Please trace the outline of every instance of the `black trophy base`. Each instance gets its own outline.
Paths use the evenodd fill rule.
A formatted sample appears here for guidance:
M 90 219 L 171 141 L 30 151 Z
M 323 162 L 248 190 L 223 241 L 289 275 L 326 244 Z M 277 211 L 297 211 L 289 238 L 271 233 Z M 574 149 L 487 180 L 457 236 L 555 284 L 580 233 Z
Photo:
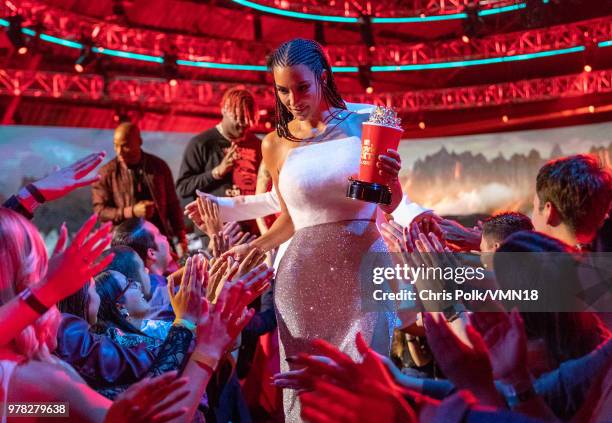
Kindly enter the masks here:
M 349 179 L 349 183 L 347 187 L 347 197 L 353 199 L 379 204 L 386 205 L 391 205 L 392 194 L 390 188 L 385 185 L 375 183 L 371 183 L 352 179 Z

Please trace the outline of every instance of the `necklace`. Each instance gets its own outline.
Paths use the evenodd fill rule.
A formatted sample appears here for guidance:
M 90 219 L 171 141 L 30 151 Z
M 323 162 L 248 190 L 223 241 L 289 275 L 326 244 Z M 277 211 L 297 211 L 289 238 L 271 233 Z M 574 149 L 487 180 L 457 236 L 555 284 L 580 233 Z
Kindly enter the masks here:
M 315 127 L 310 130 L 312 135 L 310 137 L 290 139 L 290 141 L 299 142 L 314 142 L 313 140 L 329 131 L 331 131 L 337 127 L 341 123 L 348 118 L 351 113 L 348 111 L 343 109 L 339 109 L 332 112 L 321 121 L 327 126 L 323 130 L 319 130 L 319 129 Z M 338 120 L 331 126 L 330 126 L 333 120 Z M 346 111 L 346 116 L 342 113 Z
M 221 123 L 220 123 L 216 125 L 216 128 L 222 136 L 224 138 L 229 141 L 231 141 L 224 132 L 222 127 Z

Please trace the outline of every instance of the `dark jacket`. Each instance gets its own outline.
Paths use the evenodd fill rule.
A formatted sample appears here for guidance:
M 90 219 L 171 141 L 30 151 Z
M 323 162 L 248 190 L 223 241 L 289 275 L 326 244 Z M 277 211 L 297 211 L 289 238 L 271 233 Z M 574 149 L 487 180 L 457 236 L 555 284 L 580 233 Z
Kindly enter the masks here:
M 57 337 L 58 345 L 54 354 L 74 367 L 83 378 L 92 388 L 97 389 L 129 385 L 134 383 L 148 376 L 155 376 L 171 370 L 180 370 L 188 356 L 187 352 L 193 335 L 187 328 L 173 325 L 166 339 L 157 351 L 152 351 L 144 344 L 128 347 L 121 346 L 105 335 L 92 333 L 88 322 L 76 316 L 64 312 L 58 331 Z
M 140 167 L 149 192 L 155 204 L 156 211 L 151 219 L 152 223 L 156 224 L 161 232 L 168 236 L 179 236 L 185 232 L 182 209 L 175 191 L 172 174 L 167 164 L 161 159 L 153 155 L 143 152 Z M 92 185 L 92 198 L 94 211 L 99 214 L 101 221 L 111 221 L 116 224 L 133 217 L 132 206 L 142 199 L 135 198 L 133 187 L 133 178 L 131 172 L 124 166 L 119 163 L 118 159 L 114 158 L 100 169 L 101 179 Z
M 218 130 L 214 127 L 198 135 L 191 139 L 185 150 L 180 168 L 176 186 L 179 195 L 184 198 L 195 198 L 196 189 L 217 196 L 231 196 L 255 194 L 257 175 L 262 158 L 261 151 L 261 142 L 252 132 L 247 132 L 244 139 L 238 143 L 238 151 L 240 158 L 234 162 L 234 168 L 218 181 L 212 177 L 212 170 L 221 163 L 225 155 L 225 150 L 231 147 L 231 142 L 224 138 Z

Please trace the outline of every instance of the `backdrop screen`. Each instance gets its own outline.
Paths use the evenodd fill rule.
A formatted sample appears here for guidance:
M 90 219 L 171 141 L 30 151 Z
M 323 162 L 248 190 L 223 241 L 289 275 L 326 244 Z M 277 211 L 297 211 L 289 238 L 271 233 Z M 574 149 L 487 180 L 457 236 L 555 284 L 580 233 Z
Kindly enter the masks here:
M 612 122 L 552 129 L 402 141 L 399 150 L 404 165 L 400 176 L 405 190 L 411 199 L 444 215 L 464 215 L 487 214 L 503 210 L 516 210 L 529 213 L 534 191 L 535 177 L 540 166 L 549 159 L 565 155 L 586 152 L 598 153 L 607 163 L 612 147 Z M 106 150 L 109 158 L 115 157 L 112 148 L 112 130 L 75 128 L 16 126 L 0 126 L 0 200 L 7 198 L 28 182 L 44 176 L 56 166 L 64 166 L 93 151 Z M 59 226 L 65 220 L 73 232 L 92 213 L 90 188 L 82 188 L 63 199 L 43 206 L 37 211 L 35 222 L 47 239 L 47 245 L 54 243 Z M 194 134 L 170 132 L 143 132 L 143 149 L 166 160 L 176 178 L 186 144 Z

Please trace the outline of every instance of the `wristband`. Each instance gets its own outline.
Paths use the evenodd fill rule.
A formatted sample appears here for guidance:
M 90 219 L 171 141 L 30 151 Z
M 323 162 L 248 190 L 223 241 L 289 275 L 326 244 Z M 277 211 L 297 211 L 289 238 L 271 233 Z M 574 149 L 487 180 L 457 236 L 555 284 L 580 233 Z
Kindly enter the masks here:
M 25 302 L 30 308 L 36 312 L 41 315 L 47 312 L 49 308 L 42 303 L 33 293 L 30 289 L 31 288 L 27 288 L 19 293 L 19 298 Z
M 18 213 L 19 213 L 28 219 L 28 220 L 32 220 L 34 216 L 31 210 L 26 207 L 25 205 L 21 203 L 17 196 L 13 195 L 1 205 L 4 207 L 13 210 Z
M 200 365 L 204 367 L 212 373 L 215 371 L 217 365 L 219 360 L 216 359 L 210 356 L 196 350 L 191 354 L 190 359 L 194 361 Z
M 184 327 L 191 331 L 193 333 L 195 333 L 197 326 L 197 325 L 185 319 L 175 319 L 173 323 L 173 325 L 179 325 Z
M 25 188 L 34 198 L 39 204 L 41 204 L 45 203 L 46 199 L 45 198 L 39 190 L 32 183 L 25 185 Z
M 510 409 L 512 409 L 521 404 L 528 401 L 537 396 L 535 389 L 531 380 L 527 380 L 513 384 L 508 384 L 504 386 L 504 396 L 507 404 Z

